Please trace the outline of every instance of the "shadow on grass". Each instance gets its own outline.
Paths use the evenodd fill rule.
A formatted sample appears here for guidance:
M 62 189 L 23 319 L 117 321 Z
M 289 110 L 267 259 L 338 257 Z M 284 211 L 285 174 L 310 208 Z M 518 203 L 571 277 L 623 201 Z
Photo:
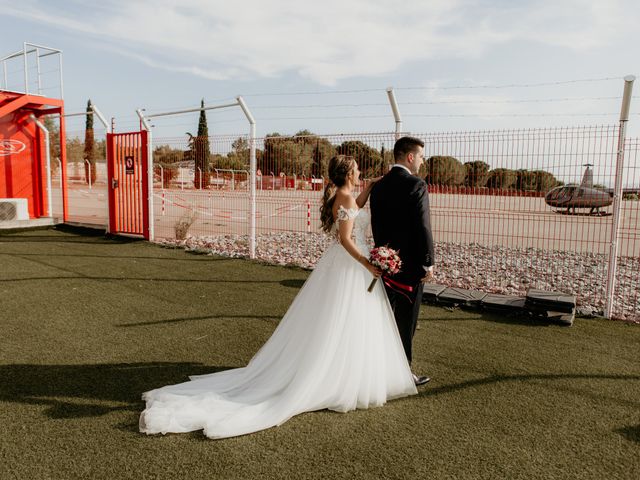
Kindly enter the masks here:
M 0 279 L 0 283 L 16 282 L 39 281 L 69 280 L 76 279 L 91 281 L 110 281 L 114 280 L 121 281 L 161 282 L 182 283 L 222 284 L 279 284 L 283 282 L 276 280 L 253 279 L 245 280 L 215 279 L 206 279 L 164 278 L 145 277 L 123 276 L 91 276 L 82 274 L 62 268 L 58 269 L 69 272 L 72 275 L 56 277 L 40 277 L 10 278 Z M 51 268 L 59 268 L 52 265 Z
M 221 315 L 211 315 L 192 317 L 178 318 L 154 321 L 119 324 L 115 326 L 122 328 L 137 327 L 179 323 L 204 320 L 225 319 L 231 319 L 235 318 L 240 319 L 258 319 L 268 321 L 270 322 L 274 320 L 279 321 L 283 316 L 263 315 L 251 315 L 223 314 Z
M 237 367 L 208 366 L 198 363 L 167 363 L 104 364 L 90 365 L 40 365 L 18 364 L 0 366 L 0 378 L 4 379 L 0 387 L 0 402 L 47 406 L 43 414 L 50 418 L 61 419 L 99 416 L 121 410 L 139 412 L 144 407 L 140 396 L 143 392 L 167 385 L 188 381 L 188 375 L 199 375 L 217 372 Z M 509 382 L 547 381 L 584 379 L 601 380 L 640 381 L 640 375 L 592 374 L 531 374 L 527 375 L 496 375 L 423 390 L 418 395 L 423 398 L 462 391 L 471 388 L 485 387 L 494 384 Z M 628 439 L 637 442 L 640 438 L 640 425 L 625 428 L 618 431 Z
M 207 366 L 199 363 L 150 363 L 77 365 L 32 365 L 24 364 L 0 366 L 0 376 L 3 380 L 0 386 L 0 402 L 17 403 L 46 406 L 44 413 L 48 418 L 61 419 L 100 416 L 111 412 L 123 410 L 139 412 L 144 407 L 140 396 L 144 392 L 167 385 L 188 381 L 188 376 L 213 373 L 238 367 Z
M 0 233 L 0 242 L 41 243 L 53 242 L 58 243 L 89 244 L 128 244 L 143 241 L 145 239 L 111 235 L 107 233 L 102 229 L 98 229 L 60 225 L 53 228 L 30 230 L 24 230 L 22 229 Z
M 286 279 L 279 282 L 282 286 L 299 289 L 302 287 L 306 280 L 304 279 Z
M 457 310 L 451 310 L 446 314 L 438 317 L 434 317 L 428 314 L 425 316 L 420 316 L 418 320 L 421 322 L 459 322 L 482 321 L 512 325 L 520 325 L 532 327 L 562 326 L 557 323 L 555 323 L 546 318 L 535 316 L 526 312 L 520 313 L 479 310 L 468 308 L 463 311 L 475 315 L 472 317 L 466 316 L 455 316 Z M 427 304 L 429 306 L 436 308 L 441 308 L 443 306 Z
M 43 236 L 12 234 L 7 233 L 0 235 L 0 243 L 10 243 L 14 242 L 23 244 L 36 243 L 65 243 L 74 244 L 97 245 L 114 245 L 128 243 L 133 243 L 130 241 L 124 241 L 110 237 L 109 238 L 103 237 L 72 237 L 60 235 L 60 236 L 53 235 Z
M 434 388 L 428 388 L 418 393 L 420 397 L 426 397 L 452 393 L 472 388 L 476 388 L 494 384 L 509 382 L 549 381 L 562 380 L 609 380 L 632 381 L 640 381 L 640 375 L 600 374 L 524 374 L 522 375 L 493 375 L 483 378 L 465 381 L 455 384 L 449 384 Z M 640 402 L 630 402 L 625 400 L 621 403 L 640 407 Z
M 628 440 L 638 443 L 640 443 L 640 424 L 638 425 L 625 427 L 620 429 L 616 430 L 616 432 L 624 436 Z

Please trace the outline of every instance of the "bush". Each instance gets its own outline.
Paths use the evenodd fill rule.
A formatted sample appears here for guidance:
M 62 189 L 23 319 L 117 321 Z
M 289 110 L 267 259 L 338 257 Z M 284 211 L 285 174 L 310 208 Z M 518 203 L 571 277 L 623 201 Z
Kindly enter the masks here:
M 197 217 L 197 213 L 192 209 L 194 208 L 189 208 L 179 219 L 174 225 L 175 237 L 178 240 L 182 240 L 186 239 L 188 231 L 191 226 L 195 221 Z
M 487 182 L 487 186 L 491 188 L 504 189 L 509 189 L 513 187 L 516 183 L 517 179 L 517 172 L 513 170 L 501 168 L 491 170 L 489 178 Z
M 551 189 L 559 185 L 558 181 L 552 173 L 545 171 L 539 170 L 534 172 L 537 176 L 537 181 L 536 190 L 540 192 L 546 192 Z
M 434 185 L 457 186 L 462 185 L 466 176 L 466 170 L 459 160 L 450 156 L 431 156 L 426 163 L 426 169 L 427 173 L 425 179 L 428 184 Z
M 176 177 L 177 173 L 177 168 L 163 166 L 161 171 L 159 167 L 155 169 L 155 172 L 158 177 L 160 177 L 160 172 L 162 172 L 162 185 L 167 189 L 172 179 Z
M 536 172 L 529 171 L 525 170 L 519 170 L 515 173 L 517 174 L 516 183 L 516 189 L 523 191 L 532 191 L 537 190 L 538 178 Z
M 346 155 L 354 157 L 359 166 L 362 178 L 370 178 L 379 176 L 385 173 L 385 166 L 380 152 L 366 144 L 360 141 L 346 141 L 336 148 L 337 154 Z
M 465 176 L 464 185 L 471 187 L 484 187 L 489 177 L 490 166 L 486 162 L 478 161 L 464 163 L 465 171 Z

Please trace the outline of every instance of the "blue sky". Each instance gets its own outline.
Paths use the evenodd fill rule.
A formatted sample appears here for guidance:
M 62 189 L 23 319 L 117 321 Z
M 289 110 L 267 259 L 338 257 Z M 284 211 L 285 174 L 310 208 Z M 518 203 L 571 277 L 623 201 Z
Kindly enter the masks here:
M 406 131 L 419 132 L 610 124 L 618 122 L 624 74 L 640 75 L 640 57 L 637 51 L 637 22 L 640 17 L 640 2 L 629 0 L 538 0 L 534 1 L 432 0 L 399 2 L 384 0 L 265 1 L 143 0 L 104 0 L 99 2 L 42 0 L 0 1 L 0 54 L 21 49 L 24 41 L 63 49 L 66 112 L 82 111 L 90 97 L 107 117 L 116 117 L 117 130 L 124 131 L 136 128 L 135 108 L 156 112 L 197 106 L 202 97 L 207 104 L 225 103 L 241 93 L 256 117 L 259 136 L 271 132 L 292 133 L 305 128 L 321 134 L 392 131 L 395 126 L 384 89 L 394 86 Z M 225 134 L 246 133 L 247 123 L 239 108 L 208 113 L 210 132 Z M 195 115 L 156 120 L 156 136 L 180 136 L 195 129 Z M 640 104 L 633 100 L 629 134 L 640 137 Z M 68 119 L 68 129 L 81 129 L 81 119 Z M 50 88 L 57 87 L 56 73 L 45 79 Z M 10 75 L 12 82 L 21 83 L 20 73 Z

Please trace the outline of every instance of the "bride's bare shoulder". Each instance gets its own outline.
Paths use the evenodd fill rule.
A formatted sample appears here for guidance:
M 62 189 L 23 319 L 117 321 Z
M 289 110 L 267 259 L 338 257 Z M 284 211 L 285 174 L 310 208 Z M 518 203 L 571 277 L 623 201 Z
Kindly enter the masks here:
M 350 218 L 358 211 L 358 207 L 355 198 L 351 195 L 345 192 L 338 191 L 336 194 L 336 199 L 334 204 L 333 209 L 334 218 L 340 218 L 340 212 L 344 211 L 348 212 Z

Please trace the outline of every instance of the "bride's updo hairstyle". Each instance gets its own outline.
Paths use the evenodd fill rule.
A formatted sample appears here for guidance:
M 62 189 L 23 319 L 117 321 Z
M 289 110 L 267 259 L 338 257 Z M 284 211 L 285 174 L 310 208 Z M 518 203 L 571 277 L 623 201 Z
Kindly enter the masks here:
M 322 228 L 325 232 L 330 233 L 334 223 L 333 212 L 333 206 L 335 202 L 335 196 L 337 188 L 344 186 L 347 182 L 348 175 L 353 171 L 355 165 L 355 161 L 353 157 L 344 155 L 333 156 L 329 162 L 328 168 L 329 182 L 325 188 L 322 203 L 320 210 L 320 217 Z

